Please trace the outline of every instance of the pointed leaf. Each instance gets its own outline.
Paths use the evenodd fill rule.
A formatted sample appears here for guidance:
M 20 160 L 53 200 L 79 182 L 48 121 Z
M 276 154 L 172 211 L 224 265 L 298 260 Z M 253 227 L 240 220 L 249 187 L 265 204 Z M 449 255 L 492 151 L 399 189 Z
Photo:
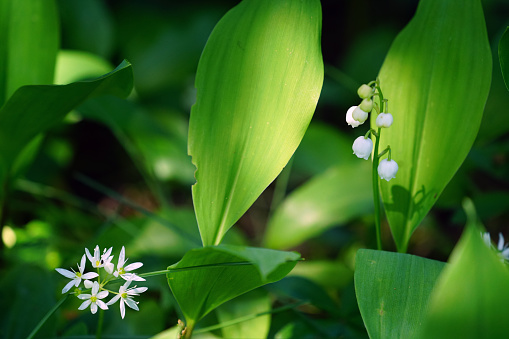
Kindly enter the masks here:
M 197 182 L 193 187 L 193 199 L 203 244 L 208 245 L 219 244 L 224 234 L 245 212 L 288 162 L 302 138 L 316 106 L 323 80 L 323 63 L 320 48 L 321 16 L 320 2 L 316 0 L 295 1 L 289 0 L 244 0 L 221 19 L 210 36 L 199 63 L 196 81 L 197 101 L 192 110 L 189 131 L 189 152 L 197 169 L 195 175 Z
M 449 264 L 440 276 L 432 296 L 421 338 L 501 338 L 506 337 L 509 332 L 509 323 L 506 318 L 509 313 L 509 271 L 495 251 L 487 246 L 482 239 L 480 230 L 471 219 L 460 240 L 450 257 Z
M 413 338 L 419 332 L 433 287 L 445 263 L 405 254 L 362 249 L 357 252 L 355 272 L 355 288 L 360 311 L 370 338 Z
M 108 94 L 126 97 L 132 89 L 132 72 L 130 64 L 124 60 L 114 71 L 94 80 L 73 83 L 68 85 L 42 85 L 24 86 L 17 90 L 8 101 L 0 110 L 0 183 L 4 183 L 15 160 L 20 151 L 36 136 L 64 118 L 67 113 L 89 97 Z
M 382 181 L 380 185 L 387 216 L 399 251 L 405 251 L 411 234 L 428 212 L 469 152 L 478 131 L 484 107 L 490 86 L 492 61 L 481 4 L 479 0 L 422 0 L 413 19 L 394 41 L 380 72 L 381 87 L 384 95 L 389 101 L 389 109 L 394 117 L 394 123 L 390 128 L 382 130 L 380 151 L 388 145 L 392 146 L 392 157 L 399 165 L 399 173 L 390 182 Z M 372 127 L 377 114 L 372 114 Z
M 331 227 L 341 224 L 373 210 L 373 196 L 370 179 L 371 167 L 367 161 L 357 161 L 351 164 L 333 167 L 326 172 L 317 176 L 290 194 L 287 198 L 276 210 L 268 225 L 266 233 L 265 243 L 268 247 L 280 249 L 290 248 L 320 234 Z
M 294 252 L 284 252 L 260 248 L 225 245 L 213 247 L 208 247 L 192 250 L 186 253 L 182 260 L 168 268 L 171 272 L 167 274 L 169 285 L 186 318 L 187 325 L 191 326 L 212 310 L 223 303 L 235 297 L 265 284 L 279 280 L 288 274 L 295 265 L 300 255 Z
M 59 42 L 58 16 L 54 0 L 0 0 L 0 106 L 21 86 L 28 85 L 51 84 L 53 80 L 53 75 Z
M 505 31 L 500 40 L 498 48 L 498 52 L 501 70 L 506 87 L 509 91 L 509 26 Z

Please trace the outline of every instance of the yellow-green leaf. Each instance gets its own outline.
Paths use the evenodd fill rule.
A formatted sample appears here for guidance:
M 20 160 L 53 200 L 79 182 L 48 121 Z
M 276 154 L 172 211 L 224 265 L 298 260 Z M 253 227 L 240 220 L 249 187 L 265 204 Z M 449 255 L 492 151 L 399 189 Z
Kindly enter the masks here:
M 399 165 L 399 173 L 389 182 L 382 181 L 380 185 L 387 216 L 398 250 L 405 251 L 411 234 L 423 219 L 464 160 L 470 149 L 477 134 L 490 85 L 492 64 L 491 54 L 480 0 L 422 0 L 413 19 L 394 41 L 380 72 L 379 76 L 384 96 L 389 99 L 389 111 L 394 115 L 394 123 L 390 128 L 382 130 L 380 151 L 390 144 L 393 158 Z M 376 114 L 372 114 L 373 127 Z
M 319 0 L 294 1 L 290 0 L 244 0 L 223 17 L 210 36 L 199 63 L 196 81 L 197 101 L 191 112 L 189 135 L 189 152 L 197 169 L 195 176 L 197 181 L 193 188 L 193 200 L 202 239 L 204 245 L 219 244 L 224 234 L 245 212 L 285 166 L 300 142 L 312 116 L 320 93 L 323 80 L 323 64 L 320 47 L 321 21 L 321 9 Z

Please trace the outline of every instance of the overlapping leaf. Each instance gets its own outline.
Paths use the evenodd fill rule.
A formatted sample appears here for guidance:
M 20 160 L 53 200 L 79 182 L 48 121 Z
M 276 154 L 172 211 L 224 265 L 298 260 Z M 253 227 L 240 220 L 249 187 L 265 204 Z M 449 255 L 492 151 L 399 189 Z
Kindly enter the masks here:
M 302 138 L 314 111 L 321 89 L 323 78 L 323 65 L 320 48 L 321 18 L 320 2 L 316 0 L 295 1 L 285 0 L 245 0 L 224 16 L 211 35 L 200 60 L 196 81 L 197 101 L 191 112 L 189 135 L 189 152 L 197 169 L 195 175 L 197 182 L 193 187 L 193 198 L 203 245 L 219 244 L 224 234 L 245 212 L 266 187 L 272 182 L 289 160 Z
M 499 43 L 498 50 L 499 60 L 502 73 L 504 81 L 508 90 L 509 90 L 509 26 L 502 36 Z
M 490 85 L 492 61 L 482 8 L 479 0 L 422 0 L 413 19 L 394 41 L 380 72 L 379 76 L 383 93 L 389 100 L 389 109 L 394 117 L 394 124 L 381 134 L 381 150 L 387 145 L 392 146 L 392 157 L 399 165 L 399 171 L 395 179 L 380 184 L 386 212 L 398 250 L 405 251 L 411 235 L 435 202 L 442 191 L 466 157 L 477 134 Z

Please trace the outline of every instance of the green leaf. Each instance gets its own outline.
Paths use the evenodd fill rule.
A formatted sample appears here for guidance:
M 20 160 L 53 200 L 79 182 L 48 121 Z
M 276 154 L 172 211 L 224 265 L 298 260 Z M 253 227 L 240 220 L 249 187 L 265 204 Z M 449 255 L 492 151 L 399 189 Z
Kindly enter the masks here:
M 370 180 L 371 168 L 369 162 L 357 161 L 355 163 L 332 167 L 326 172 L 317 176 L 290 194 L 287 198 L 276 210 L 268 225 L 266 233 L 265 243 L 268 247 L 280 249 L 290 248 L 320 234 L 331 227 L 342 224 L 356 217 L 369 213 L 373 210 L 373 194 Z
M 262 289 L 257 289 L 236 298 L 220 306 L 216 311 L 220 323 L 225 323 L 251 315 L 266 312 L 271 310 L 271 301 L 268 294 Z M 223 338 L 266 338 L 269 331 L 271 318 L 269 313 L 255 318 L 221 328 Z
M 412 338 L 419 332 L 433 287 L 445 263 L 406 254 L 362 249 L 357 252 L 355 272 L 355 289 L 359 307 L 362 317 L 370 338 Z
M 130 64 L 124 61 L 112 72 L 94 80 L 73 83 L 68 85 L 42 85 L 24 86 L 17 90 L 8 101 L 0 110 L 0 181 L 2 185 L 8 177 L 12 166 L 21 150 L 37 135 L 63 119 L 68 112 L 88 98 L 101 95 L 114 95 L 124 97 L 128 95 L 132 88 L 132 72 Z M 4 192 L 0 192 L 1 197 Z
M 227 245 L 211 247 L 206 247 L 189 251 L 184 256 L 178 263 L 167 268 L 171 271 L 167 275 L 169 285 L 186 319 L 187 325 L 191 327 L 204 316 L 221 304 L 242 294 L 265 284 L 279 280 L 288 274 L 296 264 L 296 260 L 300 258 L 300 254 L 293 252 L 284 252 L 266 249 Z
M 413 19 L 394 41 L 379 74 L 383 94 L 388 100 L 390 113 L 394 115 L 394 124 L 381 132 L 380 151 L 390 144 L 392 151 L 392 157 L 399 165 L 399 173 L 389 182 L 382 181 L 380 185 L 387 216 L 398 250 L 406 251 L 410 236 L 431 208 L 466 157 L 477 134 L 490 86 L 492 62 L 491 55 L 482 8 L 479 0 L 422 0 Z M 377 114 L 372 114 L 372 126 L 376 129 L 374 122 Z
M 21 86 L 27 85 L 52 84 L 53 76 L 59 40 L 58 16 L 54 0 L 0 0 L 0 106 Z
M 507 27 L 499 42 L 498 51 L 500 65 L 504 81 L 507 89 L 509 90 L 509 27 Z
M 112 66 L 109 62 L 102 58 L 90 53 L 81 51 L 62 50 L 58 53 L 56 66 L 54 84 L 67 84 L 73 82 L 97 77 L 113 70 Z
M 193 187 L 193 199 L 203 244 L 208 245 L 219 244 L 224 234 L 245 212 L 281 171 L 291 157 L 301 140 L 312 116 L 320 93 L 323 80 L 323 64 L 320 47 L 321 19 L 321 9 L 319 0 L 292 1 L 288 0 L 244 0 L 221 19 L 210 36 L 199 63 L 196 80 L 197 100 L 191 112 L 189 132 L 189 152 L 197 169 L 195 175 L 197 182 Z
M 475 220 L 471 220 L 450 258 L 449 263 L 439 278 L 431 299 L 421 338 L 505 338 L 509 332 L 509 323 L 506 318 L 509 313 L 509 272 L 506 264 L 502 263 L 500 257 L 483 242 L 480 229 L 475 225 Z

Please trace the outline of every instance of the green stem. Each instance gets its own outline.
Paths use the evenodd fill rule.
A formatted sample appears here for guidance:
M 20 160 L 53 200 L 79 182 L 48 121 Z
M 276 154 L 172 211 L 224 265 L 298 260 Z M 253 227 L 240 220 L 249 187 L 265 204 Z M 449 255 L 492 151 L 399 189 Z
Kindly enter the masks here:
M 372 180 L 373 188 L 374 210 L 375 216 L 375 223 L 377 242 L 377 249 L 382 251 L 381 230 L 380 205 L 379 192 L 379 188 L 378 175 L 377 170 L 379 162 L 378 151 L 379 147 L 380 133 L 381 128 L 378 128 L 378 137 L 376 137 L 374 153 L 373 154 Z
M 103 325 L 104 319 L 104 310 L 102 309 L 99 310 L 99 315 L 97 328 L 96 333 L 96 339 L 100 339 L 101 338 Z
M 66 294 L 63 298 L 58 301 L 53 308 L 49 310 L 46 314 L 32 331 L 28 336 L 27 339 L 32 339 L 37 333 L 44 324 L 49 318 L 63 303 L 67 298 L 70 294 Z

